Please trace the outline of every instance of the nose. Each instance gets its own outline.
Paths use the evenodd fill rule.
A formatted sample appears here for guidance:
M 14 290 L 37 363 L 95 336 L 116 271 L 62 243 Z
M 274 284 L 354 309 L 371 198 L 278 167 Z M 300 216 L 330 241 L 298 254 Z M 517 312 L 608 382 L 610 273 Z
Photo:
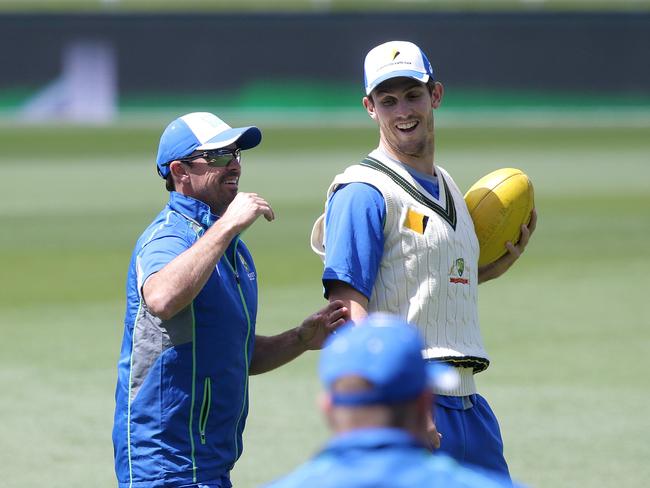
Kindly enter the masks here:
M 241 171 L 241 161 L 236 158 L 232 158 L 225 167 L 228 170 L 234 170 L 238 172 Z
M 396 102 L 394 109 L 395 113 L 398 117 L 405 117 L 410 115 L 411 113 L 410 106 L 408 102 L 405 100 L 401 99 Z

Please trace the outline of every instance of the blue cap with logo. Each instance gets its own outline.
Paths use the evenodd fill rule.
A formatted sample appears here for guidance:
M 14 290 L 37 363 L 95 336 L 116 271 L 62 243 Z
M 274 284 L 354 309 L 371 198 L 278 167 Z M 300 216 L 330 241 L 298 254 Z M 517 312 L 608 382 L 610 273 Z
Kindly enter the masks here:
M 319 369 L 321 380 L 326 389 L 330 391 L 333 405 L 355 406 L 377 404 L 390 404 L 413 400 L 426 390 L 430 390 L 435 386 L 444 390 L 452 389 L 457 385 L 458 375 L 454 369 L 443 364 L 426 362 L 421 355 L 424 345 L 416 328 L 396 316 L 376 313 L 370 315 L 357 325 L 348 324 L 329 337 L 321 354 Z M 370 388 L 357 391 L 331 391 L 335 381 L 348 376 L 359 376 L 371 384 Z
M 158 173 L 162 178 L 166 178 L 169 173 L 169 163 L 176 160 L 187 157 L 195 151 L 219 149 L 234 143 L 241 149 L 249 149 L 258 145 L 262 137 L 261 131 L 256 127 L 252 126 L 239 128 L 232 128 L 214 114 L 206 112 L 195 112 L 181 116 L 169 124 L 161 136 L 156 160 Z
M 366 94 L 368 95 L 381 83 L 389 79 L 397 77 L 407 77 L 425 83 L 434 78 L 433 68 L 423 51 L 414 43 L 406 41 L 390 41 L 377 46 L 367 53 L 364 64 L 364 78 Z

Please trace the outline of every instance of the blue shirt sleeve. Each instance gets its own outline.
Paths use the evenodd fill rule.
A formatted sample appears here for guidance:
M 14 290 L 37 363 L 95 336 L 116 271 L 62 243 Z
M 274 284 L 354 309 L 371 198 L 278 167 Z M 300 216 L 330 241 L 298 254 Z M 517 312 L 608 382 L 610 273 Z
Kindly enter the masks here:
M 141 275 L 140 284 L 143 285 L 147 278 L 152 274 L 160 270 L 176 257 L 187 249 L 189 245 L 184 239 L 177 235 L 162 235 L 153 239 L 145 244 L 139 253 L 139 272 Z
M 330 197 L 325 220 L 326 233 L 325 240 L 325 265 L 322 279 L 326 298 L 328 294 L 328 283 L 333 280 L 345 282 L 369 299 L 371 294 L 383 254 L 384 240 L 383 228 L 386 215 L 385 203 L 382 194 L 374 187 L 367 183 L 351 183 L 341 187 Z

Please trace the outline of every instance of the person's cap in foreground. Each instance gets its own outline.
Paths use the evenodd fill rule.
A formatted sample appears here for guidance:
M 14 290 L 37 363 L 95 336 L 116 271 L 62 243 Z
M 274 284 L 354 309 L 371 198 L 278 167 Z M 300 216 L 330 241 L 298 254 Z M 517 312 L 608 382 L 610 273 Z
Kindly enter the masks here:
M 458 377 L 454 369 L 443 364 L 426 362 L 422 356 L 423 343 L 416 328 L 395 316 L 384 314 L 372 314 L 357 325 L 351 323 L 340 329 L 328 339 L 321 354 L 319 367 L 321 380 L 324 386 L 331 394 L 333 404 L 346 406 L 398 403 L 414 399 L 426 390 L 431 390 L 433 386 L 445 390 L 451 389 L 457 385 Z M 332 387 L 337 380 L 348 376 L 357 376 L 366 380 L 371 386 L 360 391 L 332 391 Z

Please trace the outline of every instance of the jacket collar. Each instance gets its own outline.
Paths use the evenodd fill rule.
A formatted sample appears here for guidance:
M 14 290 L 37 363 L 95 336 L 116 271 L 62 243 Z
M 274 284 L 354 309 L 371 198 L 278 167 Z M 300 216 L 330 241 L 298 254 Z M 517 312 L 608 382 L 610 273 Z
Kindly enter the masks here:
M 211 212 L 210 207 L 203 202 L 196 199 L 174 191 L 170 193 L 168 205 L 170 209 L 182 215 L 186 218 L 198 224 L 204 229 L 209 228 L 219 217 Z
M 338 435 L 331 439 L 325 446 L 323 450 L 325 452 L 342 451 L 350 449 L 376 449 L 386 447 L 408 447 L 425 449 L 425 446 L 416 438 L 411 434 L 401 429 L 393 428 L 365 428 L 346 432 Z

